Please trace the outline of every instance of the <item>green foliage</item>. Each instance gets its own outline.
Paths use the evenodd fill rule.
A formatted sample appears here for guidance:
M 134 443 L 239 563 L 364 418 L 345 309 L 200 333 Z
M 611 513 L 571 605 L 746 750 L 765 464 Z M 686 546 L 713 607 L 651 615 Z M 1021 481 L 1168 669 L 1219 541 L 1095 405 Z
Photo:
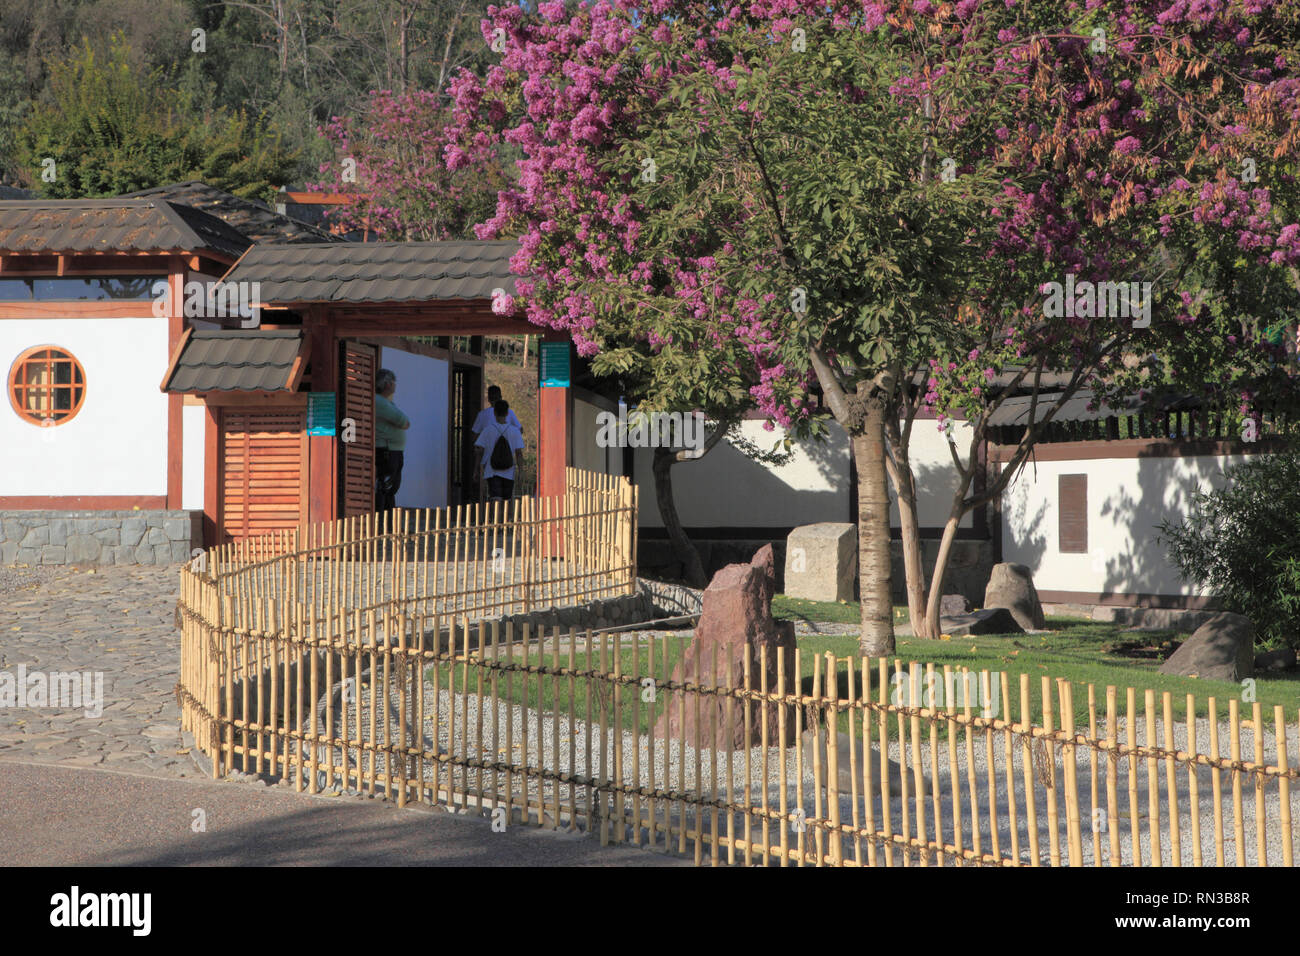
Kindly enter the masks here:
M 1165 520 L 1160 526 L 1161 539 L 1168 543 L 1170 556 L 1188 582 L 1207 589 L 1222 601 L 1227 610 L 1246 615 L 1254 622 L 1258 637 L 1265 643 L 1286 643 L 1300 648 L 1300 454 L 1259 455 L 1226 471 L 1226 487 L 1195 493 L 1185 522 L 1177 525 Z
M 50 103 L 34 111 L 16 133 L 18 164 L 28 181 L 44 195 L 55 199 L 106 196 L 197 178 L 243 197 L 266 198 L 293 179 L 299 157 L 286 149 L 261 119 L 251 119 L 242 112 L 196 109 L 192 93 L 169 86 L 159 68 L 143 72 L 132 64 L 126 39 L 119 35 L 110 43 L 107 54 L 99 55 L 86 43 L 69 57 L 50 65 Z M 55 177 L 50 183 L 41 179 L 42 163 L 47 157 L 55 161 Z

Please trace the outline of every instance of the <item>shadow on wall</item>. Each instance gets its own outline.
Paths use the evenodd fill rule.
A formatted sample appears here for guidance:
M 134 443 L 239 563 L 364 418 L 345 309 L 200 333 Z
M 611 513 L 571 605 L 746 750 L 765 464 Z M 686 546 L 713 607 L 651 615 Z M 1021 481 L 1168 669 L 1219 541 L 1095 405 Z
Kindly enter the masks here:
M 1102 506 L 1101 515 L 1128 527 L 1127 544 L 1122 553 L 1114 554 L 1094 550 L 1094 559 L 1100 559 L 1104 569 L 1104 591 L 1115 593 L 1170 593 L 1182 581 L 1178 569 L 1169 560 L 1166 543 L 1158 540 L 1160 522 L 1165 519 L 1176 521 L 1187 514 L 1193 493 L 1199 488 L 1220 487 L 1225 483 L 1219 458 L 1207 457 L 1168 458 L 1147 455 L 1139 458 L 1136 488 L 1110 495 Z M 1175 468 L 1179 469 L 1172 481 L 1170 472 Z

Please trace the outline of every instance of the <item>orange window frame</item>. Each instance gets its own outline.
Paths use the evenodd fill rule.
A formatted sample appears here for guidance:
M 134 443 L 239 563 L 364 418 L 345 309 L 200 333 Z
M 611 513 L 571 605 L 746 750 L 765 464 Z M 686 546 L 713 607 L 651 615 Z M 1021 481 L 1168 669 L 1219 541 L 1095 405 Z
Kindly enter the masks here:
M 19 417 L 32 424 L 40 426 L 64 424 L 74 418 L 84 405 L 86 390 L 86 378 L 84 369 L 80 362 L 66 350 L 56 346 L 42 345 L 24 351 L 13 363 L 9 373 L 7 390 L 11 405 Z M 66 395 L 66 408 L 61 408 L 59 395 Z

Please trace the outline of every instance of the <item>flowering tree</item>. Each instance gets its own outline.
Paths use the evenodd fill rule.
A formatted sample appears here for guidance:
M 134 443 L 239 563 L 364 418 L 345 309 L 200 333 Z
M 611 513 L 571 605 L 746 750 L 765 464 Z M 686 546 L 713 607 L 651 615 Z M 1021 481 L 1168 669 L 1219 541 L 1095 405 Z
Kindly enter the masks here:
M 476 150 L 474 167 L 451 171 L 444 160 L 449 112 L 440 95 L 422 90 L 405 93 L 375 92 L 359 117 L 335 117 L 320 132 L 334 145 L 335 159 L 319 168 L 324 180 L 310 184 L 310 188 L 352 195 L 352 201 L 328 214 L 345 232 L 368 230 L 379 239 L 422 241 L 461 238 L 469 234 L 471 226 L 488 218 L 495 209 L 497 192 L 507 184 L 509 165 L 494 148 Z
M 814 382 L 851 440 L 858 469 L 863 653 L 892 651 L 887 473 L 899 491 L 913 627 L 934 634 L 947 554 L 962 514 L 999 492 L 1060 407 L 1037 411 L 1010 466 L 979 497 L 969 493 L 989 415 L 1015 388 L 1036 390 L 1046 372 L 1071 371 L 1068 393 L 1087 385 L 1116 391 L 1154 373 L 1163 384 L 1200 373 L 1258 385 L 1267 374 L 1268 351 L 1228 340 L 1222 329 L 1278 294 L 1283 268 L 1296 260 L 1296 231 L 1271 211 L 1268 189 L 1236 190 L 1221 174 L 1241 129 L 1286 133 L 1258 164 L 1282 178 L 1294 148 L 1294 92 L 1276 43 L 1284 25 L 1270 3 L 1209 4 L 1248 35 L 1208 25 L 1183 4 L 1091 2 L 1068 30 L 1052 22 L 1060 13 L 1009 0 L 839 4 L 778 0 L 729 8 L 662 0 L 637 10 L 617 1 L 572 9 L 544 3 L 534 19 L 515 8 L 493 9 L 483 34 L 502 48 L 502 61 L 481 80 L 464 74 L 451 85 L 456 104 L 449 168 L 472 166 L 471 150 L 504 141 L 521 150 L 520 176 L 479 234 L 521 231 L 520 288 L 531 321 L 570 332 L 582 353 L 599 356 L 615 336 L 630 336 L 658 355 L 709 349 L 719 380 L 740 384 L 774 421 L 805 435 L 825 432 L 809 392 Z M 953 447 L 960 482 L 928 597 L 922 574 L 908 443 L 917 415 L 924 406 L 968 415 L 977 433 L 965 462 Z M 1083 281 L 1151 280 L 1151 325 L 1044 308 L 1043 283 L 1069 274 Z M 655 387 L 679 397 L 698 387 L 667 360 Z M 1165 348 L 1158 370 L 1132 368 L 1134 349 Z M 1230 211 L 1252 234 L 1244 247 L 1222 227 Z M 1207 132 L 1209 108 L 1224 128 Z

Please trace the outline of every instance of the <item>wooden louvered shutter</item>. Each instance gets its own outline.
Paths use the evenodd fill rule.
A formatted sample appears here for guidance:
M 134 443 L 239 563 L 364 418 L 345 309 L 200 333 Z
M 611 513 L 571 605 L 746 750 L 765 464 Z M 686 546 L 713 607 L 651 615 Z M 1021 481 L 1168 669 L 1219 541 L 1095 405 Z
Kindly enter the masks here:
M 306 412 L 301 409 L 245 409 L 231 407 L 222 410 L 221 477 L 221 541 L 238 540 L 299 527 L 305 511 Z
M 1087 474 L 1075 474 L 1073 475 L 1060 475 L 1058 479 L 1058 521 L 1059 551 L 1063 553 L 1086 553 L 1088 548 L 1087 497 Z
M 356 422 L 355 441 L 341 443 L 341 501 L 344 518 L 374 511 L 374 488 L 375 484 L 374 421 L 376 354 L 374 347 L 345 341 L 342 348 L 342 389 L 341 418 L 351 418 Z

